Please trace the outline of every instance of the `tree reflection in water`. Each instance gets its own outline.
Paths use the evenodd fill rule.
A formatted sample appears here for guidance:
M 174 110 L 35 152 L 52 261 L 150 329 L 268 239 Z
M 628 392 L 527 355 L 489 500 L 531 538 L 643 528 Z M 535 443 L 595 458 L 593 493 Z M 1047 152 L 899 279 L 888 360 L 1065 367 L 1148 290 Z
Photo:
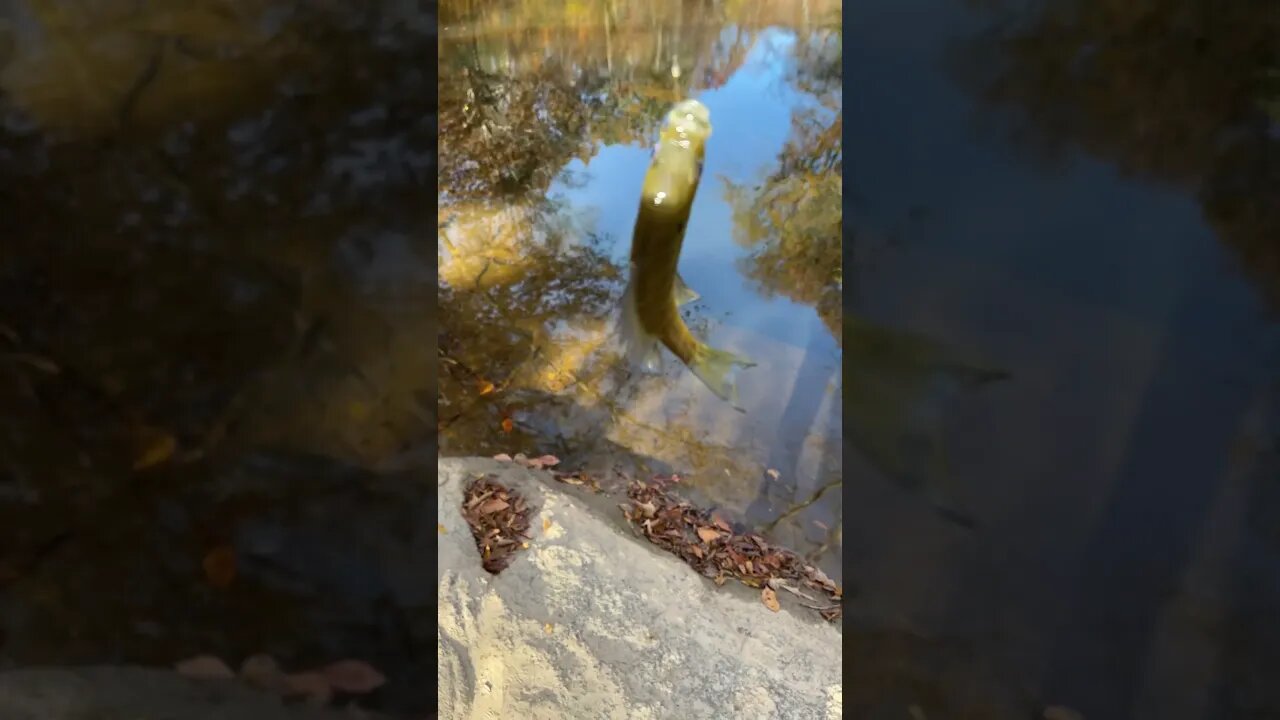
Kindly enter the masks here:
M 796 27 L 798 37 L 831 37 L 832 4 L 811 3 L 809 19 L 800 5 L 759 2 L 706 3 L 695 9 L 678 1 L 646 6 L 596 2 L 566 5 L 520 3 L 496 6 L 449 3 L 442 9 L 440 275 L 442 374 L 440 393 L 442 453 L 553 452 L 566 461 L 616 465 L 646 473 L 673 467 L 705 480 L 709 500 L 745 506 L 768 461 L 756 449 L 718 436 L 699 414 L 673 406 L 658 420 L 632 412 L 638 400 L 668 395 L 673 380 L 663 376 L 631 376 L 622 366 L 608 332 L 625 277 L 619 259 L 629 238 L 597 234 L 594 219 L 565 204 L 553 189 L 576 182 L 564 168 L 589 161 L 603 146 L 648 146 L 663 114 L 675 100 L 723 85 L 744 62 L 767 26 Z M 787 154 L 798 160 L 810 152 L 826 152 L 814 162 L 837 167 L 833 184 L 838 201 L 838 128 L 829 129 L 829 109 L 802 121 Z M 839 110 L 839 57 L 825 46 L 827 99 Z M 801 301 L 833 311 L 838 326 L 839 287 L 824 276 L 822 294 Z M 813 243 L 839 267 L 838 203 L 834 233 Z M 837 145 L 815 150 L 806 134 L 820 126 L 827 133 L 818 141 Z M 809 545 L 812 550 L 839 550 L 827 537 Z M 832 553 L 829 572 L 839 571 Z M 804 252 L 787 243 L 787 253 Z M 760 521 L 777 517 L 773 508 Z

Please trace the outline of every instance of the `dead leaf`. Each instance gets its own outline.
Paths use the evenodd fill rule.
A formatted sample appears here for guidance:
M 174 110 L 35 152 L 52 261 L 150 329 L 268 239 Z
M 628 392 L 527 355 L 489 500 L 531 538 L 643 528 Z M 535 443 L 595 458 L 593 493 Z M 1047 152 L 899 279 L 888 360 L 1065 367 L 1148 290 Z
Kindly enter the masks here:
M 205 555 L 202 564 L 207 581 L 215 587 L 222 589 L 229 587 L 236 574 L 236 557 L 234 549 L 228 545 L 223 545 L 214 548 Z
M 780 477 L 780 473 L 776 469 L 770 468 L 766 470 L 766 474 L 772 479 L 776 480 Z
M 228 665 L 219 658 L 211 655 L 202 655 L 176 662 L 174 666 L 177 673 L 182 676 L 195 679 L 233 679 L 235 674 Z
M 474 509 L 478 505 L 493 494 L 493 490 L 488 490 L 476 494 L 470 498 L 464 507 L 468 510 Z
M 493 383 L 486 380 L 480 380 L 478 383 L 478 395 L 483 396 L 491 393 L 495 390 L 495 386 Z
M 284 692 L 284 674 L 276 660 L 268 654 L 260 653 L 249 656 L 242 662 L 239 675 L 246 682 L 257 687 L 277 692 Z
M 727 521 L 726 521 L 718 515 L 712 513 L 712 520 L 715 525 L 727 532 L 732 532 L 732 528 Z
M 815 566 L 806 567 L 806 569 L 816 581 L 829 590 L 833 590 L 837 588 L 836 584 L 820 569 Z
M 333 695 L 333 688 L 327 678 L 319 672 L 310 671 L 284 675 L 281 679 L 280 687 L 284 694 L 291 696 L 304 696 L 309 704 L 321 706 L 328 704 Z
M 775 591 L 768 587 L 762 589 L 761 600 L 765 606 L 775 613 L 780 611 L 780 604 L 777 598 Z
M 508 434 L 512 432 L 514 427 L 513 421 L 509 418 L 503 418 L 501 422 L 501 428 L 503 432 Z
M 781 589 L 786 590 L 800 597 L 804 598 L 813 602 L 817 602 L 817 599 L 807 594 L 788 583 L 777 578 L 771 578 L 768 582 L 769 587 L 776 589 Z
M 559 459 L 552 455 L 547 454 L 531 460 L 530 465 L 531 467 L 540 468 L 552 467 L 560 463 Z
M 488 514 L 500 511 L 509 507 L 509 503 L 504 499 L 496 497 L 492 497 L 480 504 L 477 511 L 481 514 Z
M 347 693 L 358 694 L 368 693 L 380 687 L 386 683 L 386 677 L 371 665 L 361 660 L 349 659 L 335 662 L 326 666 L 319 671 L 334 689 Z
M 513 460 L 511 456 L 505 453 L 501 453 L 494 456 L 493 459 L 503 462 L 512 462 Z
M 704 526 L 697 529 L 697 533 L 702 542 L 709 543 L 721 537 L 719 531 L 709 527 Z
M 162 430 L 142 426 L 138 431 L 137 445 L 138 449 L 132 468 L 135 472 L 158 465 L 170 459 L 175 453 L 177 449 L 177 442 L 174 436 Z
M 1043 713 L 1044 720 L 1083 720 L 1083 715 L 1079 712 L 1066 706 L 1058 705 L 1047 707 Z

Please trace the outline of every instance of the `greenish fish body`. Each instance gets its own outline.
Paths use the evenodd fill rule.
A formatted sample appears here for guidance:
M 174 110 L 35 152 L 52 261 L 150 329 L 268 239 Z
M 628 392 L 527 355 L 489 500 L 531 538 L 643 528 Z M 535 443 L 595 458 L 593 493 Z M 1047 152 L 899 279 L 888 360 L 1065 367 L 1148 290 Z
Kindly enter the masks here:
M 621 318 L 622 339 L 630 361 L 653 369 L 659 362 L 659 344 L 664 345 L 714 393 L 740 410 L 737 403 L 737 390 L 731 376 L 734 366 L 751 367 L 754 363 L 736 355 L 710 347 L 693 337 L 677 308 L 697 297 L 678 276 L 677 267 L 688 219 L 701 175 L 706 142 L 712 131 L 708 109 L 696 100 L 685 100 L 675 105 L 665 119 L 644 182 L 638 217 L 633 234 L 630 259 L 630 280 L 624 297 Z

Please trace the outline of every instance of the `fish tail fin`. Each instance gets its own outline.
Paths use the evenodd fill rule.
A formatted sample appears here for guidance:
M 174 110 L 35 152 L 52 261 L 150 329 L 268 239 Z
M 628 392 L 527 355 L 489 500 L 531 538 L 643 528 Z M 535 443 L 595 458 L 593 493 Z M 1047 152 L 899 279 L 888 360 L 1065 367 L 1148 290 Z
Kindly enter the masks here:
M 756 364 L 745 357 L 704 345 L 700 345 L 695 353 L 693 360 L 688 367 L 715 395 L 730 403 L 738 412 L 746 412 L 738 403 L 737 387 L 733 380 L 732 371 L 735 366 L 751 367 Z
M 651 372 L 660 370 L 660 359 L 659 342 L 657 338 L 644 331 L 639 315 L 634 281 L 630 281 L 622 297 L 619 315 L 619 337 L 625 357 L 631 366 L 639 366 Z
M 681 306 L 697 300 L 701 297 L 697 292 L 688 287 L 679 274 L 675 274 L 674 293 L 675 302 L 677 306 Z

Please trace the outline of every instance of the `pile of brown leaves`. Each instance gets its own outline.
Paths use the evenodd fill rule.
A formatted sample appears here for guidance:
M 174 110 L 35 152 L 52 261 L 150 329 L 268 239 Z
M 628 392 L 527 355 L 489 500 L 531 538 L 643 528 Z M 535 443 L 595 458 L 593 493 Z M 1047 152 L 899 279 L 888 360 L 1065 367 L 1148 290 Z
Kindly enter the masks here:
M 371 693 L 386 683 L 386 676 L 364 661 L 350 659 L 337 661 L 321 667 L 299 672 L 286 673 L 271 655 L 257 654 L 244 659 L 238 674 L 217 656 L 201 655 L 178 662 L 174 667 L 180 675 L 195 679 L 229 679 L 238 678 L 252 685 L 288 698 L 303 698 L 311 704 L 326 705 L 339 693 L 361 695 Z
M 529 510 L 523 497 L 514 491 L 494 482 L 492 475 L 476 479 L 465 490 L 462 513 L 469 525 L 481 556 L 484 569 L 496 575 L 509 565 L 515 552 L 528 546 Z
M 791 551 L 770 545 L 757 534 L 736 534 L 725 520 L 681 500 L 666 489 L 673 480 L 659 476 L 649 482 L 633 481 L 628 491 L 629 505 L 620 505 L 627 520 L 651 542 L 678 556 L 693 568 L 719 585 L 731 577 L 749 586 L 762 589 L 761 601 L 776 613 L 780 608 L 776 590 L 784 590 L 816 604 L 799 603 L 819 612 L 827 621 L 833 621 L 842 615 L 843 590 L 821 571 Z M 821 600 L 806 593 L 802 588 L 807 588 L 821 595 Z
M 592 492 L 599 493 L 601 489 L 596 479 L 582 471 L 563 472 L 549 469 L 560 463 L 559 459 L 552 455 L 545 455 L 535 458 L 529 458 L 522 453 L 517 453 L 514 457 L 505 453 L 493 456 L 495 460 L 515 463 L 531 469 L 548 469 L 554 479 L 562 483 L 585 487 Z

